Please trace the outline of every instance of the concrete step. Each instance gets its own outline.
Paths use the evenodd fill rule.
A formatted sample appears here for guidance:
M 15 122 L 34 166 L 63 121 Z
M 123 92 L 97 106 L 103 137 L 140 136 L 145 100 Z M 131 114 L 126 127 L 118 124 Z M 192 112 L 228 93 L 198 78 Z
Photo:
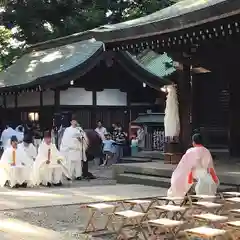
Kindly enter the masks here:
M 128 163 L 141 162 L 152 162 L 152 159 L 150 158 L 137 157 L 133 157 L 129 156 L 130 157 L 125 157 L 121 158 L 123 164 L 124 163 Z
M 165 188 L 169 188 L 170 186 L 170 178 L 165 178 L 150 176 L 137 174 L 129 173 L 121 173 L 123 174 L 119 174 L 116 179 L 117 181 L 117 183 L 126 184 L 137 184 L 151 186 L 161 187 Z

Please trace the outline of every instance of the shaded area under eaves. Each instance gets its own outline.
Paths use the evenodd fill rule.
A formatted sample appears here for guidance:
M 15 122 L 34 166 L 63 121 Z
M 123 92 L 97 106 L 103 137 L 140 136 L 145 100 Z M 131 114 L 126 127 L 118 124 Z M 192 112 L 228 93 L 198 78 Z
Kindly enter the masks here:
M 127 72 L 128 72 L 139 81 L 143 83 L 145 83 L 151 87 L 159 91 L 161 87 L 165 85 L 168 85 L 172 83 L 167 77 L 168 76 L 158 76 L 156 72 L 154 73 L 150 71 L 143 65 L 133 57 L 130 53 L 126 52 L 118 52 L 116 55 L 116 59 Z
M 167 55 L 167 53 L 159 54 L 149 49 L 146 49 L 139 54 L 135 56 L 133 54 L 133 58 L 138 62 L 147 70 L 161 78 L 166 78 L 172 74 L 176 71 L 176 67 L 175 69 L 172 58 Z

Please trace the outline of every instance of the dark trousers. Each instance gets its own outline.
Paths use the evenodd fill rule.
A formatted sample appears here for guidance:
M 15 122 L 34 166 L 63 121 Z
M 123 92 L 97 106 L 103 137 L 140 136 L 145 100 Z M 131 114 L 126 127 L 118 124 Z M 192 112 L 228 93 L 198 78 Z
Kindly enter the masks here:
M 82 166 L 82 175 L 83 177 L 87 177 L 88 175 L 88 161 L 83 161 Z
M 94 158 L 94 156 L 90 154 L 86 153 L 87 161 L 83 161 L 82 168 L 82 176 L 85 177 L 89 177 L 90 174 L 88 170 L 88 162 L 93 160 Z

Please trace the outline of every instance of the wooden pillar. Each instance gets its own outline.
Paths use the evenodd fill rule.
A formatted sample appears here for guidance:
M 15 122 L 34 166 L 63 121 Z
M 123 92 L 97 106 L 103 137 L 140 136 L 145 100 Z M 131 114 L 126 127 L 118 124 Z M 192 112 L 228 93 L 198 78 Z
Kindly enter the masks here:
M 17 92 L 15 93 L 14 94 L 15 108 L 16 110 L 18 107 L 18 93 Z
M 183 71 L 179 73 L 178 86 L 179 102 L 180 122 L 181 133 L 180 134 L 180 141 L 182 148 L 183 152 L 184 151 L 190 147 L 191 143 L 191 136 L 192 132 L 191 125 L 191 75 L 190 65 L 183 65 Z
M 229 67 L 231 66 L 226 66 L 227 72 L 226 76 L 229 80 L 230 101 L 229 104 L 229 148 L 230 156 L 235 157 L 240 157 L 240 149 L 239 145 L 240 135 L 240 113 L 239 108 L 240 96 L 239 91 L 240 87 L 240 83 L 237 76 L 238 76 L 238 69 L 237 65 Z
M 43 106 L 43 91 L 41 90 L 39 95 L 40 99 L 39 100 L 40 106 L 39 111 L 40 109 L 39 114 L 39 122 L 41 130 L 42 130 L 43 124 L 44 109 Z
M 54 91 L 54 111 L 55 113 L 59 113 L 60 111 L 60 89 L 58 88 L 57 87 Z
M 97 108 L 97 92 L 96 90 L 92 90 L 92 103 L 91 118 L 91 124 L 92 126 L 90 127 L 94 129 L 95 128 L 97 119 L 96 120 L 97 116 L 96 112 Z
M 4 109 L 7 109 L 7 101 L 5 93 L 3 96 L 3 105 Z

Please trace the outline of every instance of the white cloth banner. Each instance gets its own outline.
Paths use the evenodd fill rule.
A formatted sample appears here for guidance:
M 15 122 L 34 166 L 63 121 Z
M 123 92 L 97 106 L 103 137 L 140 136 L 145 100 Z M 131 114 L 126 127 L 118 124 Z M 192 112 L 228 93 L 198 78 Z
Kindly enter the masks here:
M 180 132 L 180 122 L 179 115 L 178 98 L 177 94 L 176 89 L 173 85 L 171 85 L 167 87 L 168 91 L 168 93 L 166 101 L 165 116 L 164 120 L 165 136 L 168 137 L 172 137 L 179 136 Z

